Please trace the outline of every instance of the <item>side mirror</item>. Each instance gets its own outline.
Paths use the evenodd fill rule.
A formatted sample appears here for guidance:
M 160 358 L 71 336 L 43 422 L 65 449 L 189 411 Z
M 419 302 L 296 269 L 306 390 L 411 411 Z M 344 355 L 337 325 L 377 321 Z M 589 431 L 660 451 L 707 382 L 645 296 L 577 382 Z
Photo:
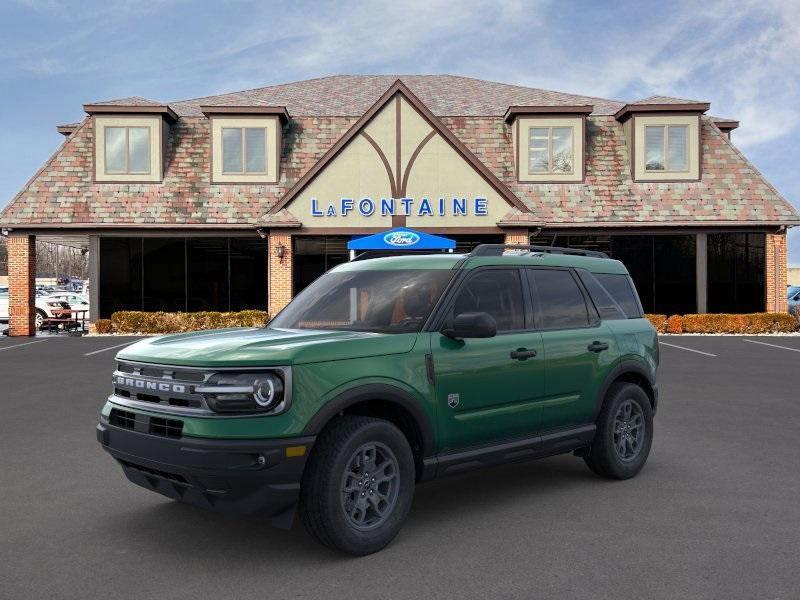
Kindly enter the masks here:
M 453 339 L 480 338 L 487 338 L 494 337 L 497 332 L 496 320 L 486 312 L 467 312 L 457 315 L 453 321 L 452 327 L 442 331 L 442 334 Z

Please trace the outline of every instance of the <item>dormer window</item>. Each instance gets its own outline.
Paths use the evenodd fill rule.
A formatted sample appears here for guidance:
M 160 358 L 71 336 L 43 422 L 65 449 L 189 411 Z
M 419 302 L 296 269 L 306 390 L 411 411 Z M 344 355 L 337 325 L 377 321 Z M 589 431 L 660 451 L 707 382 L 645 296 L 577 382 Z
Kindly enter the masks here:
M 525 183 L 579 183 L 583 181 L 584 171 L 584 149 L 586 126 L 586 118 L 593 110 L 592 105 L 557 106 L 510 106 L 505 115 L 504 120 L 510 124 L 515 151 L 515 165 L 518 181 Z
M 280 162 L 282 125 L 290 119 L 285 107 L 253 106 L 201 106 L 201 111 L 209 118 L 211 138 L 211 182 L 215 184 L 236 183 L 276 183 L 280 176 L 279 168 Z
M 266 161 L 268 132 L 267 127 L 222 127 L 221 131 L 222 143 L 222 173 L 226 175 L 231 174 L 267 174 L 267 165 Z
M 132 127 L 108 126 L 104 128 L 105 142 L 105 158 L 104 165 L 106 175 L 148 174 L 150 170 L 150 127 L 136 126 Z
M 573 147 L 574 127 L 537 127 L 533 126 L 528 129 L 529 136 L 528 141 L 528 175 L 547 174 L 572 174 L 574 165 Z
M 645 130 L 645 171 L 674 172 L 686 172 L 689 168 L 689 149 L 688 145 L 689 133 L 689 125 L 646 125 Z

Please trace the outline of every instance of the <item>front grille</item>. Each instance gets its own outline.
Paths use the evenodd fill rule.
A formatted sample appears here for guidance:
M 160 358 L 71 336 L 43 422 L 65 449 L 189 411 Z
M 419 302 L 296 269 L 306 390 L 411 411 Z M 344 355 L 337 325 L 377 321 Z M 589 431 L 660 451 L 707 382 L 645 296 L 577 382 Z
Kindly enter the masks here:
M 116 408 L 111 410 L 109 418 L 109 422 L 110 424 L 121 428 L 133 430 L 135 427 L 136 414 L 132 412 L 121 410 Z
M 182 434 L 183 422 L 178 420 L 154 417 L 150 417 L 149 430 L 150 434 L 164 437 L 175 438 L 180 438 Z
M 148 475 L 151 475 L 170 480 L 178 483 L 187 484 L 187 480 L 181 475 L 150 468 L 124 460 L 118 459 L 123 466 L 127 468 L 136 470 Z
M 150 366 L 134 363 L 120 362 L 113 376 L 114 395 L 118 397 L 166 407 L 178 407 L 205 413 L 211 413 L 202 394 L 195 392 L 195 388 L 200 386 L 212 375 L 213 371 L 190 370 L 165 366 Z

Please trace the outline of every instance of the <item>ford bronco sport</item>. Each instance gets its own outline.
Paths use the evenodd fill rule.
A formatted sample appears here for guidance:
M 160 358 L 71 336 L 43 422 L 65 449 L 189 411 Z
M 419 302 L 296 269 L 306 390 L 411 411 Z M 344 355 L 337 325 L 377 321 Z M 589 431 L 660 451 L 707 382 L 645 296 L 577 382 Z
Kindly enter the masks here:
M 335 267 L 304 290 L 264 328 L 215 330 L 141 340 L 118 353 L 112 394 L 103 408 L 96 436 L 132 482 L 176 500 L 215 509 L 270 517 L 278 525 L 289 527 L 297 508 L 309 532 L 323 544 L 357 556 L 375 552 L 394 539 L 409 511 L 416 482 L 492 464 L 574 452 L 599 476 L 627 479 L 641 471 L 650 451 L 658 396 L 655 378 L 658 359 L 656 332 L 644 317 L 634 286 L 623 264 L 600 253 L 545 247 L 483 245 L 468 254 L 410 255 L 352 261 Z

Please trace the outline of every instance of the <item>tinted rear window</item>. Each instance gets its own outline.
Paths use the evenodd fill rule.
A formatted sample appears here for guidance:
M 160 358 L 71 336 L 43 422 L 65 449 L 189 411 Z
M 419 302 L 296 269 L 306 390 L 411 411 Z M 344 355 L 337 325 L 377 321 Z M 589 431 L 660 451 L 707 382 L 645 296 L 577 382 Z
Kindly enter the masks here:
M 587 327 L 589 323 L 588 312 L 584 297 L 577 283 L 570 272 L 565 270 L 528 269 L 528 274 L 537 292 L 539 322 L 538 327 L 544 329 L 566 329 Z
M 633 284 L 629 276 L 624 274 L 601 274 L 595 273 L 594 275 L 625 313 L 628 318 L 639 318 L 643 316 L 641 306 Z
M 592 273 L 581 269 L 577 271 L 580 277 L 591 297 L 601 317 L 608 320 L 620 320 L 628 318 L 626 313 L 612 297 L 606 289 L 596 278 Z

